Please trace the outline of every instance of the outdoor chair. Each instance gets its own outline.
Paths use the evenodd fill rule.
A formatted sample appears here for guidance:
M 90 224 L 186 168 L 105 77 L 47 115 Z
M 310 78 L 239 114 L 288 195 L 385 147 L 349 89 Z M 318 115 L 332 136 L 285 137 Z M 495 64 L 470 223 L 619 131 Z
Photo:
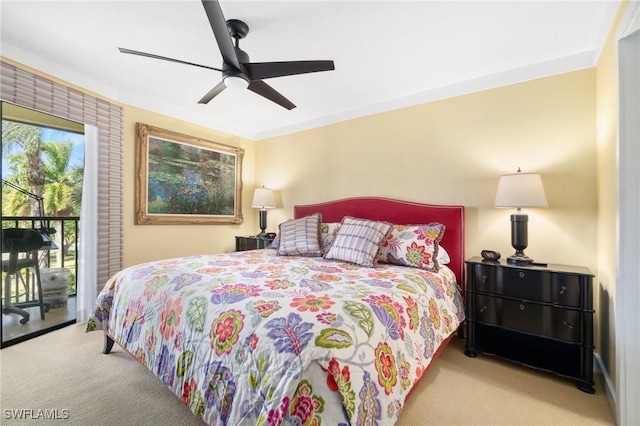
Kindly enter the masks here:
M 18 228 L 8 228 L 2 230 L 2 251 L 9 254 L 9 260 L 2 260 L 2 272 L 5 273 L 2 314 L 17 314 L 22 316 L 20 323 L 25 324 L 29 321 L 30 313 L 21 308 L 39 306 L 41 319 L 45 320 L 45 313 L 48 309 L 48 305 L 44 303 L 42 292 L 38 254 L 39 249 L 43 246 L 43 239 L 40 233 L 32 229 Z M 31 268 L 34 272 L 34 277 L 37 290 L 37 300 L 27 300 L 26 302 L 13 304 L 11 300 L 11 280 L 15 277 L 16 283 L 20 281 L 24 284 L 28 295 L 28 286 L 20 272 L 27 268 Z

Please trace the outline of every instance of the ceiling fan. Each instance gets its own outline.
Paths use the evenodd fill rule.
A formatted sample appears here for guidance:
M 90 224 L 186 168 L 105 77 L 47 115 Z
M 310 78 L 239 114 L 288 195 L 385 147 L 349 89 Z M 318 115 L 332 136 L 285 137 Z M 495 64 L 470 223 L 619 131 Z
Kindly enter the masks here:
M 123 53 L 137 55 L 205 68 L 222 72 L 223 80 L 200 99 L 199 103 L 206 104 L 228 87 L 233 88 L 246 88 L 268 99 L 289 110 L 297 106 L 262 80 L 266 79 L 290 75 L 335 70 L 334 62 L 329 60 L 301 61 L 267 62 L 250 63 L 248 54 L 239 47 L 239 40 L 245 37 L 249 31 L 249 27 L 245 22 L 235 19 L 226 20 L 217 0 L 202 0 L 203 5 L 223 59 L 222 69 L 124 48 L 117 48 Z M 235 45 L 231 39 L 235 39 Z

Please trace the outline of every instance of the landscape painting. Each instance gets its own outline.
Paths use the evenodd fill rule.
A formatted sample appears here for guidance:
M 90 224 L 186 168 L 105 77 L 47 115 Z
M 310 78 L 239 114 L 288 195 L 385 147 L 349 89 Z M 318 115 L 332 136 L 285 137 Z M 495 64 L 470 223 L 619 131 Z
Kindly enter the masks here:
M 137 122 L 136 151 L 136 224 L 203 224 L 242 223 L 241 202 L 243 149 L 197 138 L 158 128 Z

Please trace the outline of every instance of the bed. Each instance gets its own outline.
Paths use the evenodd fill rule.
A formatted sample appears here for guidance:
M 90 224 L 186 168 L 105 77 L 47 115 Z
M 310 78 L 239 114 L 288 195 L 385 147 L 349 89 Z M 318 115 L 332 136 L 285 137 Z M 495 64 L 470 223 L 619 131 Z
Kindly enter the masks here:
M 110 352 L 115 342 L 157 376 L 204 422 L 211 425 L 299 424 L 304 425 L 393 425 L 398 419 L 406 399 L 464 320 L 463 291 L 464 251 L 464 208 L 460 206 L 437 206 L 379 198 L 354 198 L 294 207 L 294 218 L 281 224 L 275 243 L 268 249 L 169 259 L 128 267 L 113 276 L 100 293 L 86 331 L 105 330 L 104 354 Z

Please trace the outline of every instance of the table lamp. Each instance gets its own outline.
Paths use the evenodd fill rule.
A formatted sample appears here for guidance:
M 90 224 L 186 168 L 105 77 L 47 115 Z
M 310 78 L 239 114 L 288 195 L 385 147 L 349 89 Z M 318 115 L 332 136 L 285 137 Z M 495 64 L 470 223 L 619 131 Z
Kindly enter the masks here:
M 269 189 L 263 187 L 261 188 L 256 188 L 254 194 L 252 202 L 252 207 L 260 209 L 259 214 L 259 224 L 261 231 L 256 237 L 265 237 L 266 234 L 265 231 L 267 227 L 267 213 L 266 209 L 276 207 L 274 197 L 273 191 Z
M 522 173 L 519 167 L 517 173 L 502 175 L 499 182 L 494 205 L 496 207 L 514 207 L 518 209 L 511 217 L 511 241 L 512 247 L 516 250 L 514 254 L 506 259 L 508 263 L 518 265 L 529 265 L 533 263 L 533 260 L 524 254 L 524 250 L 528 245 L 528 215 L 523 213 L 521 209 L 524 207 L 548 207 L 546 198 L 540 174 L 534 173 Z

